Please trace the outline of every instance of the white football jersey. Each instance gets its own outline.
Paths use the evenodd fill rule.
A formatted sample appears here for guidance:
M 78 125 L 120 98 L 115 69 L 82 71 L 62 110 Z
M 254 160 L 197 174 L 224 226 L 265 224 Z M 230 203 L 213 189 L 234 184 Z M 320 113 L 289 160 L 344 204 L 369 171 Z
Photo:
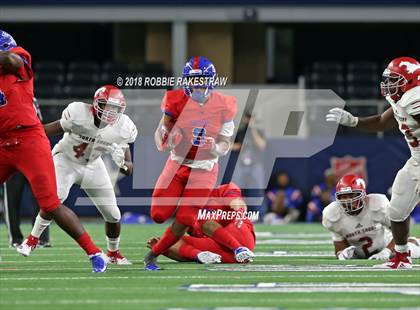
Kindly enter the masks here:
M 366 258 L 374 254 L 379 252 L 387 246 L 392 241 L 392 234 L 390 230 L 390 221 L 386 213 L 386 209 L 389 205 L 389 200 L 384 194 L 370 194 L 366 196 L 366 205 L 358 215 L 348 215 L 339 204 L 335 201 L 328 205 L 323 211 L 323 217 L 322 224 L 331 232 L 333 241 L 342 241 L 346 240 L 351 245 L 356 247 L 355 254 L 355 258 Z
M 388 96 L 386 99 L 391 104 L 394 114 L 394 116 L 397 121 L 399 125 L 399 129 L 404 135 L 411 152 L 412 157 L 420 161 L 420 127 L 417 121 L 412 117 L 415 115 L 420 114 L 420 86 L 418 86 L 406 91 L 399 101 L 395 102 Z
M 103 154 L 111 150 L 111 145 L 115 143 L 126 149 L 129 143 L 133 143 L 137 136 L 137 129 L 135 125 L 127 115 L 123 114 L 116 123 L 112 125 L 108 125 L 103 128 L 99 128 L 95 126 L 94 121 L 93 109 L 92 105 L 81 102 L 71 102 L 68 106 L 62 113 L 60 123 L 65 132 L 63 138 L 57 143 L 53 149 L 53 154 L 60 152 L 66 154 L 68 158 L 75 162 L 82 164 L 86 164 L 90 161 L 95 160 Z

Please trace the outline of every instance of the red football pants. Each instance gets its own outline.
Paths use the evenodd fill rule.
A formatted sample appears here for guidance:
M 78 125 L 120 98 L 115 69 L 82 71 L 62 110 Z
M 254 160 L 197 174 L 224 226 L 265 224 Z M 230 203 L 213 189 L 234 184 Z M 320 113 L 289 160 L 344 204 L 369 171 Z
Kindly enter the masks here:
M 40 208 L 46 212 L 51 212 L 60 206 L 60 202 L 58 198 L 57 193 L 54 164 L 52 159 L 50 143 L 42 128 L 36 127 L 32 129 L 18 130 L 11 133 L 4 134 L 0 136 L 0 184 L 4 182 L 17 171 L 21 172 L 26 178 L 29 183 Z
M 195 223 L 199 209 L 206 205 L 209 196 L 214 188 L 217 180 L 218 170 L 218 166 L 216 163 L 212 170 L 208 171 L 203 169 L 193 169 L 178 163 L 169 158 L 162 172 L 157 181 L 152 195 L 151 216 L 154 221 L 158 223 L 162 223 L 169 219 L 177 208 L 176 219 L 178 222 L 187 226 L 191 226 Z
M 215 241 L 208 237 L 199 237 L 185 236 L 181 239 L 186 243 L 201 251 L 209 251 L 219 255 L 222 257 L 222 263 L 237 263 L 234 256 L 234 253 L 230 250 L 220 245 Z M 228 224 L 225 228 L 232 236 L 236 238 L 241 245 L 253 250 L 255 246 L 256 241 L 254 232 L 251 226 L 244 223 L 240 227 L 235 223 Z

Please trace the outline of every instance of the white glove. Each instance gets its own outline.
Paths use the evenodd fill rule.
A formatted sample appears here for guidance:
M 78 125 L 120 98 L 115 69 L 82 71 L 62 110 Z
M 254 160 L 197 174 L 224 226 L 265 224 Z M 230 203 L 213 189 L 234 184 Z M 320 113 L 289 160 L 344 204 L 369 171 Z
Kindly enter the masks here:
M 125 153 L 122 147 L 115 143 L 113 143 L 111 147 L 111 155 L 113 160 L 119 168 L 123 168 L 124 170 L 125 164 Z
M 388 248 L 384 248 L 383 250 L 378 253 L 373 255 L 368 258 L 370 260 L 388 260 L 390 258 L 392 251 Z
M 356 248 L 355 246 L 350 246 L 346 248 L 339 253 L 338 258 L 340 260 L 347 260 L 352 258 L 354 254 L 354 252 Z
M 334 122 L 340 124 L 344 126 L 352 127 L 356 127 L 359 121 L 358 117 L 353 116 L 352 114 L 340 108 L 334 108 L 328 111 L 330 112 L 326 115 L 326 121 L 329 122 Z

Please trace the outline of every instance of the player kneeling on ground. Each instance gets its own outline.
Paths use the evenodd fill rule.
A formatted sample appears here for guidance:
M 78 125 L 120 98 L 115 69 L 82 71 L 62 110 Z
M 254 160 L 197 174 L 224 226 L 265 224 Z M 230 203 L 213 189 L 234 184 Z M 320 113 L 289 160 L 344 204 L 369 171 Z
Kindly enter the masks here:
M 119 253 L 120 231 L 121 227 L 120 223 L 121 215 L 118 207 L 112 182 L 101 156 L 105 153 L 110 153 L 113 160 L 124 175 L 131 175 L 133 168 L 129 144 L 135 141 L 137 134 L 136 127 L 130 118 L 124 114 L 126 103 L 122 92 L 117 88 L 111 85 L 105 85 L 97 90 L 94 96 L 93 105 L 81 102 L 73 102 L 63 111 L 61 119 L 48 124 L 44 125 L 45 132 L 49 136 L 64 134 L 63 138 L 56 144 L 52 151 L 56 174 L 58 195 L 61 202 L 65 201 L 73 184 L 79 184 L 94 203 L 104 219 L 108 251 L 107 255 L 111 263 L 118 264 L 132 264 Z M 37 239 L 32 236 L 40 230 L 44 229 L 51 223 L 38 216 L 31 234 L 17 251 L 27 257 L 36 245 Z
M 390 203 L 387 197 L 382 194 L 366 194 L 366 184 L 364 179 L 355 175 L 345 175 L 338 182 L 336 188 L 336 200 L 326 207 L 323 212 L 323 224 L 332 234 L 336 255 L 339 260 L 345 260 L 355 258 L 364 258 L 382 260 L 388 260 L 393 255 L 395 244 L 390 230 L 391 223 L 386 211 Z M 409 247 L 413 258 L 420 258 L 420 240 L 413 238 L 409 238 Z
M 221 263 L 245 263 L 252 262 L 254 255 L 251 251 L 255 248 L 256 240 L 253 225 L 250 220 L 246 218 L 247 207 L 241 195 L 240 189 L 233 183 L 229 183 L 220 186 L 212 191 L 210 200 L 204 209 L 204 219 L 198 219 L 193 227 L 189 229 L 189 236 L 183 236 L 178 242 L 162 254 L 168 257 L 179 262 L 197 261 L 204 264 Z M 211 237 L 220 231 L 224 231 L 223 232 L 229 242 L 218 243 Z M 240 252 L 233 250 L 238 248 L 242 248 L 246 250 L 247 254 L 246 259 L 242 259 Z M 150 248 L 158 242 L 159 238 L 153 238 L 148 241 L 148 247 Z M 227 216 L 217 215 L 217 210 L 225 211 L 226 213 L 233 212 L 229 217 Z M 208 217 L 212 219 L 205 219 Z

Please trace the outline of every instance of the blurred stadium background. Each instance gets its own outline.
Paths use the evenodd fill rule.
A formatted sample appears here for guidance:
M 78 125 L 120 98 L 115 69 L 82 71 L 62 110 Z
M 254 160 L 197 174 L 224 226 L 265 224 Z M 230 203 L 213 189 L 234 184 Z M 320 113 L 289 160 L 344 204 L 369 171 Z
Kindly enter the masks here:
M 300 88 L 331 89 L 346 100 L 346 109 L 357 115 L 369 115 L 383 111 L 387 103 L 379 96 L 379 84 L 382 71 L 390 60 L 398 56 L 420 57 L 420 7 L 418 1 L 402 0 L 398 1 L 376 0 L 363 1 L 337 0 L 254 1 L 250 0 L 204 1 L 127 0 L 87 1 L 22 0 L 18 2 L 2 0 L 0 10 L 0 27 L 13 35 L 17 42 L 32 54 L 35 74 L 35 92 L 46 122 L 58 119 L 65 105 L 75 99 L 90 102 L 95 88 L 106 83 L 115 84 L 117 76 L 170 76 L 179 74 L 187 58 L 194 55 L 205 55 L 214 62 L 219 74 L 229 78 L 230 87 L 296 89 Z M 313 209 L 313 217 L 308 215 L 308 205 L 320 209 L 333 197 L 333 190 L 324 184 L 324 178 L 331 179 L 351 170 L 368 176 L 369 191 L 387 193 L 398 170 L 409 156 L 409 151 L 404 140 L 397 131 L 377 134 L 366 134 L 352 130 L 340 129 L 333 145 L 308 159 L 283 158 L 276 161 L 274 168 L 263 164 L 264 174 L 271 176 L 266 201 L 260 210 L 265 213 L 270 211 L 274 204 L 299 210 L 297 220 L 318 221 L 319 217 Z M 139 111 L 144 115 L 151 115 L 139 124 L 141 135 L 150 136 L 159 119 L 160 111 L 145 100 Z M 124 178 L 119 183 L 119 194 L 126 196 L 149 196 L 151 188 L 133 190 L 131 178 Z M 85 194 L 74 188 L 66 204 L 85 216 L 97 216 L 96 209 L 74 204 L 77 198 Z M 33 212 L 27 192 L 22 203 L 24 215 L 29 216 Z M 280 172 L 288 173 L 290 185 L 277 186 L 277 177 Z M 269 148 L 273 137 L 263 121 L 259 123 Z M 147 207 L 122 206 L 122 211 L 148 213 Z M 273 223 L 280 223 L 285 213 L 280 211 Z M 229 163 L 237 161 L 237 153 L 233 152 Z M 286 194 L 282 201 L 269 198 L 278 197 L 281 193 Z M 149 156 L 156 156 L 151 149 Z M 224 179 L 229 180 L 229 171 Z

